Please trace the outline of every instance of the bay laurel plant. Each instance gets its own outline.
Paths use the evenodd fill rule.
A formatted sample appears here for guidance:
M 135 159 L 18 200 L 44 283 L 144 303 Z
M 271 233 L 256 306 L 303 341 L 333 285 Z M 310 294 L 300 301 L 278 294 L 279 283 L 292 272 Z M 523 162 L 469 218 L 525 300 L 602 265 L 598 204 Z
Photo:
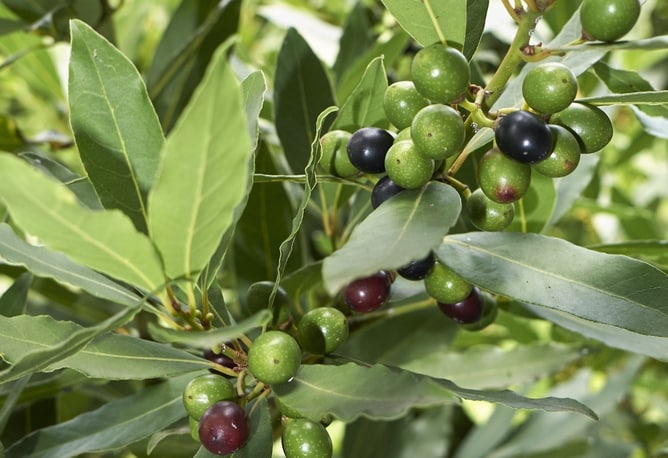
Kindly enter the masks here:
M 117 2 L 1 0 L 0 151 L 0 454 L 9 458 L 90 456 L 365 457 L 663 456 L 668 450 L 667 388 L 668 332 L 668 217 L 665 152 L 668 145 L 667 8 L 654 0 L 383 0 L 379 2 L 245 2 L 234 0 Z

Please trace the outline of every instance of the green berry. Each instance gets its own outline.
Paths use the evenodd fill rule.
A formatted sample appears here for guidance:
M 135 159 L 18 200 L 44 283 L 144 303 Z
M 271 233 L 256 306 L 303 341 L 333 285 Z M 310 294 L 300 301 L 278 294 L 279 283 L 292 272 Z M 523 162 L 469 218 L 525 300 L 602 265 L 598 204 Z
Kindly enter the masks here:
M 247 309 L 251 315 L 268 308 L 270 296 L 274 286 L 274 282 L 270 281 L 260 281 L 252 284 L 247 291 L 246 302 Z M 283 323 L 289 319 L 290 313 L 290 299 L 287 293 L 283 288 L 279 286 L 276 292 L 272 309 L 278 313 L 277 323 Z
M 360 171 L 351 163 L 347 153 L 347 146 L 352 133 L 341 130 L 334 130 L 327 133 L 321 137 L 320 142 L 322 152 L 322 156 L 319 165 L 321 169 L 326 173 L 341 177 L 349 177 L 357 174 Z
M 212 405 L 218 401 L 235 399 L 236 395 L 235 387 L 228 379 L 216 374 L 205 374 L 197 377 L 191 380 L 186 386 L 182 395 L 182 399 L 184 406 L 190 417 L 199 420 L 204 412 Z
M 576 78 L 573 72 L 563 64 L 555 62 L 545 62 L 537 65 L 530 70 L 523 81 L 522 90 L 523 97 L 528 105 L 534 110 L 542 113 L 549 114 L 562 110 L 569 106 L 576 97 L 578 86 Z
M 531 173 L 531 169 L 530 165 L 518 162 L 508 157 L 495 147 L 483 155 L 479 162 L 478 173 L 478 179 L 480 187 L 488 198 L 495 202 L 506 204 L 514 202 L 520 199 L 527 191 L 530 185 Z
M 488 198 L 484 193 L 482 189 L 479 188 L 471 193 L 466 203 L 466 212 L 472 224 L 477 228 L 483 231 L 500 231 L 506 228 L 512 221 L 514 217 L 514 207 L 512 203 L 508 204 L 498 203 Z
M 308 311 L 301 319 L 298 326 L 298 331 L 299 341 L 304 349 L 312 353 L 319 354 L 327 354 L 337 349 L 340 345 L 346 341 L 349 331 L 347 317 L 340 311 L 332 307 L 321 307 Z
M 383 104 L 385 113 L 388 120 L 399 130 L 404 129 L 410 126 L 413 118 L 418 111 L 429 104 L 429 101 L 417 91 L 412 81 L 399 81 L 389 85 L 384 94 Z
M 470 68 L 468 62 L 463 54 L 455 48 L 445 46 L 439 42 L 418 50 L 411 63 L 411 77 L 418 92 L 434 103 L 450 104 L 464 97 L 470 81 Z
M 468 297 L 472 290 L 472 285 L 443 263 L 437 260 L 431 272 L 425 277 L 424 282 L 427 293 L 439 303 L 454 304 L 459 302 Z
M 565 109 L 550 116 L 550 123 L 560 125 L 565 127 L 575 134 L 576 138 L 580 143 L 582 153 L 592 153 L 600 150 L 610 142 L 614 133 L 612 124 L 606 113 L 599 108 L 590 104 L 575 102 Z
M 581 151 L 580 145 L 574 135 L 567 129 L 561 126 L 555 125 L 550 125 L 554 145 L 550 156 L 541 162 L 532 165 L 532 169 L 548 177 L 562 177 L 568 175 L 576 168 L 580 161 Z
M 406 127 L 398 132 L 394 140 L 394 143 L 405 140 L 411 140 L 411 131 L 410 127 Z
M 405 140 L 394 144 L 388 151 L 385 160 L 385 169 L 387 174 L 394 183 L 402 188 L 409 189 L 419 188 L 428 182 L 431 178 L 435 169 L 435 164 L 433 160 L 425 157 L 418 152 L 413 142 L 409 140 Z
M 301 364 L 301 351 L 298 344 L 293 337 L 282 331 L 272 330 L 264 333 L 255 339 L 248 353 L 248 369 L 257 380 L 270 385 L 288 382 L 297 372 Z
M 608 42 L 618 40 L 628 33 L 634 26 L 640 14 L 641 7 L 639 0 L 583 0 L 580 12 L 580 17 L 583 33 L 588 38 Z
M 325 428 L 322 424 L 306 419 L 288 419 L 285 424 L 281 440 L 283 450 L 285 454 L 286 458 L 331 458 L 333 454 L 333 448 L 330 436 Z
M 432 104 L 420 110 L 415 116 L 411 125 L 411 137 L 419 153 L 430 159 L 439 160 L 450 157 L 460 152 L 463 147 L 466 133 L 463 120 L 459 113 L 449 106 L 438 104 Z

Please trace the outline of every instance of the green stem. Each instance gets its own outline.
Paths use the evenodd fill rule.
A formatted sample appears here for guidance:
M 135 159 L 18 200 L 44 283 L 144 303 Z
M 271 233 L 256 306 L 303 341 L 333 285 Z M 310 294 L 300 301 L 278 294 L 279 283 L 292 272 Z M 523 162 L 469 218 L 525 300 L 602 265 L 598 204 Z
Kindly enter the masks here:
M 352 323 L 359 323 L 385 318 L 394 317 L 435 306 L 435 300 L 430 298 L 422 301 L 409 304 L 404 306 L 394 307 L 379 311 L 351 317 L 348 319 Z

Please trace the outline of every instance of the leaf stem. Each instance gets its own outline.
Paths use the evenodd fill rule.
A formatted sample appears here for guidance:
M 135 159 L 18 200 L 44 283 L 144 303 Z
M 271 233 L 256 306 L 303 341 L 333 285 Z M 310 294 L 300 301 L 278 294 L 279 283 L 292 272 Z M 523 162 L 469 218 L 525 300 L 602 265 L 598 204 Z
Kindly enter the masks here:
M 442 46 L 447 46 L 447 41 L 438 21 L 438 19 L 433 10 L 431 6 L 430 0 L 423 0 L 424 5 L 431 20 L 435 31 L 439 37 L 439 41 L 444 45 Z
M 520 199 L 518 202 L 520 220 L 521 228 L 521 232 L 526 234 L 527 230 L 527 226 L 526 215 L 523 203 L 523 199 Z

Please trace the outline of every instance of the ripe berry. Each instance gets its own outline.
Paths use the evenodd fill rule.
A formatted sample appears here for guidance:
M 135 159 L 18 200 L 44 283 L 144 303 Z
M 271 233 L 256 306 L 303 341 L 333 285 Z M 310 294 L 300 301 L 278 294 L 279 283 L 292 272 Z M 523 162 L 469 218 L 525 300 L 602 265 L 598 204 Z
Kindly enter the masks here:
M 418 111 L 429 104 L 429 101 L 417 91 L 412 81 L 399 81 L 389 85 L 384 94 L 383 104 L 385 113 L 388 119 L 396 128 L 401 130 L 410 126 L 413 118 Z
M 309 311 L 303 316 L 298 325 L 298 331 L 299 341 L 304 349 L 312 353 L 319 354 L 325 354 L 330 353 L 337 349 L 340 345 L 346 341 L 349 331 L 348 322 L 346 316 L 340 311 L 332 307 L 321 307 Z
M 523 81 L 522 92 L 524 99 L 529 106 L 536 111 L 543 113 L 550 114 L 562 110 L 570 105 L 575 98 L 578 88 L 577 80 L 573 72 L 563 64 L 555 62 L 546 62 L 537 65 L 530 70 Z
M 397 194 L 405 189 L 394 182 L 390 177 L 386 175 L 379 180 L 374 187 L 371 194 L 371 202 L 374 209 L 376 208 L 389 198 Z
M 402 277 L 409 280 L 415 281 L 424 279 L 432 270 L 435 264 L 435 258 L 434 253 L 430 251 L 426 257 L 412 261 L 405 265 L 397 269 L 397 273 Z
M 550 123 L 560 125 L 569 129 L 576 137 L 580 143 L 582 153 L 592 153 L 598 151 L 607 145 L 611 140 L 614 132 L 612 124 L 606 113 L 596 106 L 584 103 L 575 102 L 565 109 L 550 116 Z
M 466 133 L 463 120 L 459 113 L 449 106 L 438 104 L 432 104 L 420 110 L 415 116 L 411 125 L 411 138 L 420 154 L 434 160 L 441 160 L 459 153 L 463 146 Z
M 434 103 L 450 104 L 462 98 L 465 94 L 470 81 L 470 68 L 468 62 L 463 54 L 455 48 L 444 46 L 439 42 L 418 50 L 411 63 L 411 77 L 419 93 Z
M 471 193 L 466 203 L 466 212 L 472 224 L 477 228 L 483 231 L 500 231 L 506 228 L 512 221 L 514 217 L 514 207 L 512 203 L 508 204 L 498 203 L 490 199 L 486 196 L 480 187 Z
M 425 288 L 428 294 L 438 302 L 447 303 L 456 303 L 467 297 L 471 293 L 472 285 L 444 264 L 437 260 L 431 272 L 424 279 Z
M 482 297 L 483 307 L 482 315 L 478 321 L 471 323 L 460 323 L 461 327 L 462 328 L 468 331 L 479 331 L 487 327 L 495 321 L 498 313 L 498 305 L 495 299 L 488 293 L 483 291 L 479 291 Z
M 353 281 L 347 285 L 343 293 L 345 303 L 353 310 L 357 312 L 370 312 L 378 309 L 386 302 L 390 295 L 391 285 L 391 277 L 384 271 L 380 271 L 370 276 L 361 278 Z
M 232 369 L 236 368 L 236 363 L 232 359 L 225 355 L 221 353 L 215 353 L 212 349 L 208 348 L 204 350 L 203 355 L 204 358 L 216 364 Z M 219 374 L 219 372 L 213 369 L 209 369 L 210 372 L 217 374 Z
M 319 165 L 324 172 L 341 177 L 350 177 L 360 172 L 350 161 L 347 154 L 347 146 L 352 134 L 342 130 L 333 130 L 323 135 L 320 140 L 322 155 Z
M 506 204 L 519 200 L 527 191 L 530 185 L 531 173 L 531 167 L 527 164 L 520 163 L 508 157 L 495 148 L 494 148 L 483 155 L 479 163 L 478 172 L 478 179 L 480 187 L 488 198 L 496 202 Z
M 182 400 L 185 408 L 189 415 L 198 420 L 202 415 L 210 406 L 219 401 L 226 400 L 233 400 L 236 396 L 236 391 L 234 385 L 227 379 L 215 374 L 207 374 L 193 378 L 186 386 L 182 396 Z
M 385 155 L 394 142 L 394 137 L 389 131 L 375 127 L 364 127 L 353 133 L 347 145 L 347 153 L 351 163 L 359 170 L 366 173 L 382 173 L 385 169 Z
M 238 450 L 244 445 L 248 438 L 250 430 L 249 424 L 244 409 L 235 403 L 227 401 L 222 401 L 212 405 L 203 414 L 199 422 L 198 435 L 203 446 L 212 453 L 219 455 L 225 455 L 230 454 Z
M 552 153 L 543 161 L 532 166 L 533 169 L 542 174 L 549 177 L 562 177 L 568 175 L 576 168 L 579 163 L 581 154 L 581 147 L 574 135 L 567 129 L 561 126 L 555 125 L 550 125 L 554 142 Z
M 591 39 L 609 42 L 617 40 L 627 34 L 634 26 L 639 16 L 641 8 L 639 0 L 583 0 L 580 12 L 580 18 L 584 37 Z
M 325 428 L 322 424 L 306 419 L 288 419 L 285 424 L 281 439 L 282 445 L 286 458 L 331 458 L 333 454 L 333 448 L 330 436 Z
M 403 188 L 408 189 L 413 189 L 421 187 L 431 179 L 435 169 L 435 164 L 433 160 L 426 157 L 419 153 L 411 140 L 404 140 L 392 145 L 385 158 L 385 170 L 394 183 Z
M 255 339 L 248 353 L 248 368 L 255 378 L 261 382 L 271 385 L 288 382 L 297 372 L 301 364 L 301 350 L 298 344 L 293 337 L 283 331 L 272 330 L 264 333 Z
M 461 324 L 468 324 L 478 322 L 483 316 L 484 307 L 483 298 L 478 288 L 473 288 L 467 296 L 461 301 L 454 303 L 444 303 L 439 301 L 438 306 L 441 311 L 453 320 Z
M 552 139 L 550 130 L 546 122 L 530 112 L 519 110 L 502 117 L 498 120 L 495 129 L 495 140 L 498 148 L 509 157 L 521 163 L 530 164 L 540 162 L 549 156 L 552 148 Z

